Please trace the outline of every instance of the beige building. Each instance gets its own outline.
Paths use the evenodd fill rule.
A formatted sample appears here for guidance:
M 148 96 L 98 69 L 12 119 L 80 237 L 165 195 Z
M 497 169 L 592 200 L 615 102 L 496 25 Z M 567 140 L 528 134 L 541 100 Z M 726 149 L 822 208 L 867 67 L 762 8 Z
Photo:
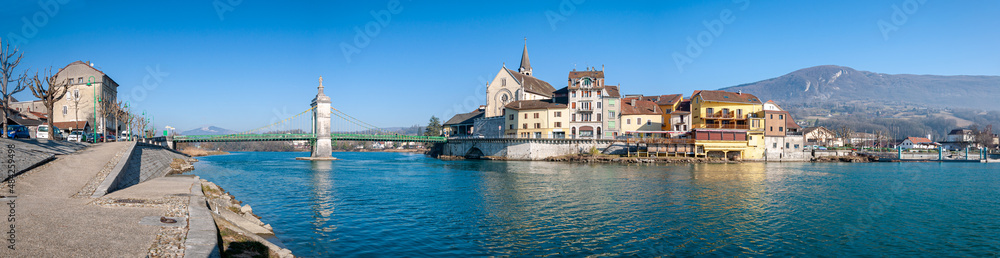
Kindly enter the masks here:
M 527 138 L 546 139 L 558 139 L 567 138 L 567 132 L 569 129 L 569 110 L 565 104 L 555 103 L 549 100 L 524 100 L 508 103 L 506 106 L 504 119 L 505 123 L 505 135 L 508 137 Z
M 621 102 L 621 118 L 622 124 L 621 129 L 624 133 L 639 132 L 653 132 L 662 130 L 662 112 L 659 107 L 655 102 L 648 100 L 642 100 L 639 98 L 623 98 Z
M 104 133 L 121 131 L 112 114 L 106 112 L 106 105 L 112 105 L 117 102 L 117 89 L 119 85 L 106 74 L 90 65 L 81 61 L 76 61 L 59 70 L 56 74 L 56 81 L 67 83 L 70 91 L 60 100 L 53 105 L 53 122 L 59 123 L 66 122 L 81 122 L 69 124 L 83 124 L 89 122 L 97 126 L 97 130 Z M 106 113 L 95 118 L 95 93 L 103 103 L 96 103 L 96 110 L 99 114 Z M 65 130 L 84 128 L 59 128 Z
M 492 81 L 487 86 L 487 102 L 485 114 L 486 118 L 502 116 L 506 105 L 511 102 L 525 100 L 540 100 L 551 99 L 555 90 L 550 84 L 532 76 L 533 72 L 530 63 L 525 43 L 519 70 L 515 71 L 509 69 L 504 65 Z

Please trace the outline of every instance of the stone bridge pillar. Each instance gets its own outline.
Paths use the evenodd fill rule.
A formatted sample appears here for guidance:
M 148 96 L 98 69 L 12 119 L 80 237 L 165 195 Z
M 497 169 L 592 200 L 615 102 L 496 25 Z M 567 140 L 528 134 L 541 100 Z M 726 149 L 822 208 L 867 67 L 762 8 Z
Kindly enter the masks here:
M 324 94 L 324 88 L 322 84 L 322 76 L 319 80 L 318 95 L 312 100 L 313 114 L 313 129 L 316 139 L 312 147 L 312 152 L 310 157 L 306 158 L 296 158 L 302 160 L 336 160 L 332 155 L 331 124 L 331 101 L 329 97 Z

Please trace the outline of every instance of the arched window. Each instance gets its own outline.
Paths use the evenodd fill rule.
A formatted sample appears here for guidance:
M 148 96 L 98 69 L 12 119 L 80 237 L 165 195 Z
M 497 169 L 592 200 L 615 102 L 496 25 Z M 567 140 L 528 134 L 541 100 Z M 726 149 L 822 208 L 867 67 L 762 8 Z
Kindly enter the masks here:
M 642 124 L 641 119 L 642 118 L 637 118 L 637 125 L 641 125 Z
M 571 135 L 576 135 L 576 127 L 572 127 L 571 130 Z

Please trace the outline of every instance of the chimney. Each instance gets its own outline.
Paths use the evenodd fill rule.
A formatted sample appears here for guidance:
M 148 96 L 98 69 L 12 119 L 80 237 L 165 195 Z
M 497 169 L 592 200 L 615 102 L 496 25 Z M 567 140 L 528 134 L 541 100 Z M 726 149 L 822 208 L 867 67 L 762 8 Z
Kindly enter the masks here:
M 634 107 L 636 104 L 636 99 L 631 99 L 631 101 L 630 105 Z
M 742 95 L 742 90 L 738 90 L 738 94 L 741 95 Z

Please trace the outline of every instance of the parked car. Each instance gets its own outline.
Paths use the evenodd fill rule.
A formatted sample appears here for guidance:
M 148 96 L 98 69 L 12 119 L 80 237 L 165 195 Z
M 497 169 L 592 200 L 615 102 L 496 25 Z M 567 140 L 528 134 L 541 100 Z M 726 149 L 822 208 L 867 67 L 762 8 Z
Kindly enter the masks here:
M 48 125 L 39 125 L 38 128 L 38 132 L 35 133 L 35 138 L 42 139 L 48 139 L 49 137 L 49 130 L 51 130 Z M 59 131 L 57 130 L 51 134 L 57 138 L 60 138 L 58 137 L 60 136 L 55 133 Z
M 29 128 L 21 125 L 9 125 L 7 128 L 7 137 L 10 138 L 22 138 L 26 139 L 31 138 L 30 132 Z
M 91 142 L 99 142 L 103 142 L 104 140 L 104 136 L 103 134 L 87 133 L 85 136 L 86 141 Z
M 67 138 L 68 141 L 81 142 L 85 141 L 84 137 L 84 133 L 83 130 L 72 130 Z

